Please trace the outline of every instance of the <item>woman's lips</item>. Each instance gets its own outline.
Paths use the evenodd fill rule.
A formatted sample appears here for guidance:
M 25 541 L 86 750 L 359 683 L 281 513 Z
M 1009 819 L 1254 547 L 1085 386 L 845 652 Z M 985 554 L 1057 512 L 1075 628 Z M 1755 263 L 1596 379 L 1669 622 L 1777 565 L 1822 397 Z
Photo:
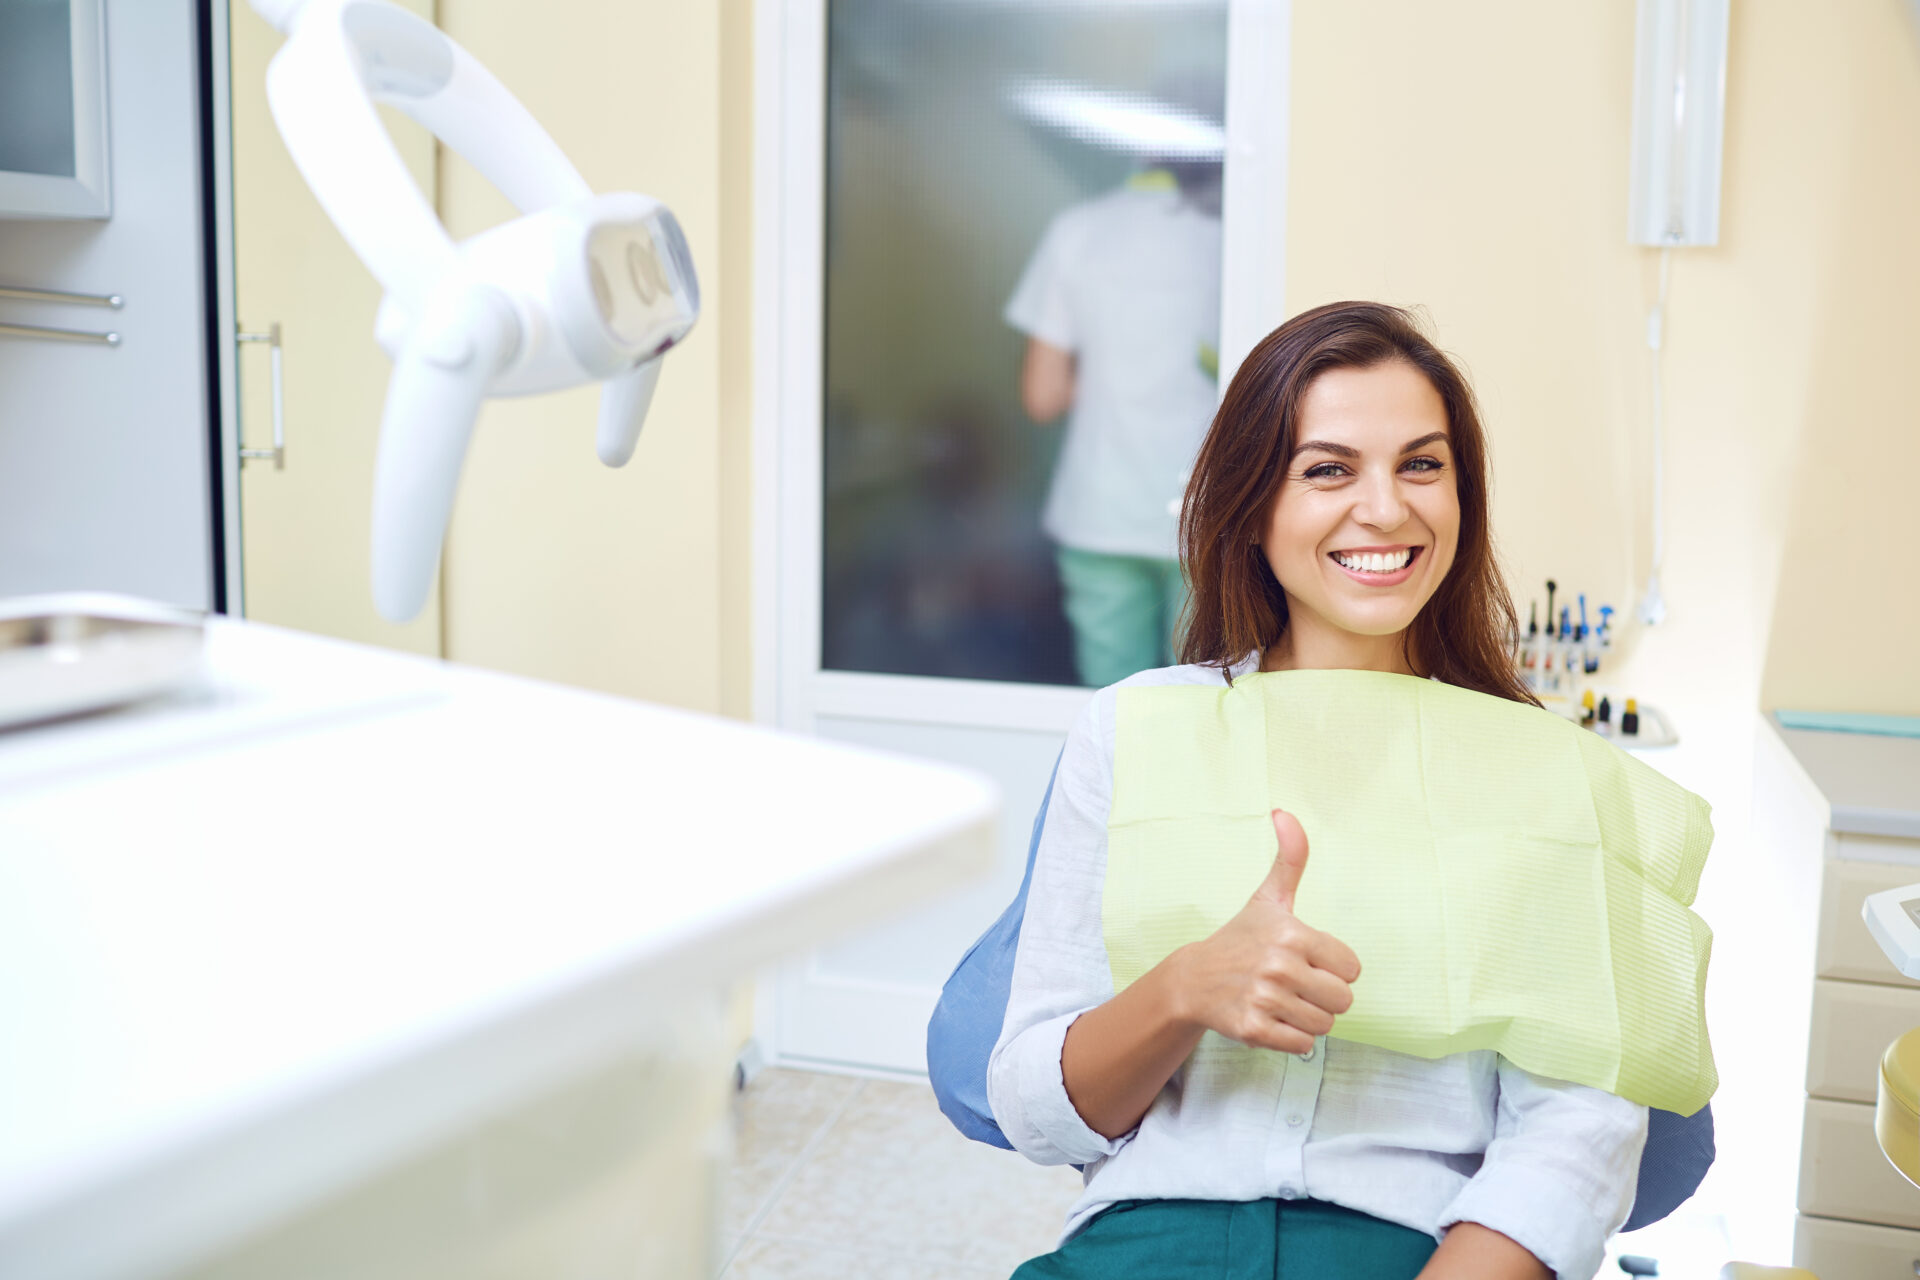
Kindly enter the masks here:
M 1329 552 L 1327 558 L 1349 578 L 1365 586 L 1374 587 L 1392 587 L 1407 581 L 1420 560 L 1425 547 L 1415 547 L 1407 565 L 1391 573 L 1376 573 L 1351 569 L 1342 563 Z

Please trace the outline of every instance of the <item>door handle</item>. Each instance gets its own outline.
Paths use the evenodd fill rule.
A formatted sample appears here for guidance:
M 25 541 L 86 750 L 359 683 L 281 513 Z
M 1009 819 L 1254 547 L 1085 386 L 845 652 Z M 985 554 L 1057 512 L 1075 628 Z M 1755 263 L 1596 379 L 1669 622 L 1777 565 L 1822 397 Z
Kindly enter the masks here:
M 270 348 L 270 364 L 272 428 L 273 447 L 269 448 L 249 448 L 245 446 L 244 417 L 241 423 L 239 455 L 242 461 L 272 459 L 276 470 L 285 470 L 285 433 L 281 327 L 277 320 L 264 332 L 237 331 L 236 338 L 237 343 L 266 343 Z

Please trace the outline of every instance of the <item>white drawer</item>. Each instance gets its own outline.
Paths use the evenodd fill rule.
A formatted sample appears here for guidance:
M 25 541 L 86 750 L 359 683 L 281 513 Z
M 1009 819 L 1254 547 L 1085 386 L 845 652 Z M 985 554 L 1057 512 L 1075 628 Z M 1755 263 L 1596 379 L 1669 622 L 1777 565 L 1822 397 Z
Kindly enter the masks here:
M 1878 1064 L 1889 1043 L 1920 1025 L 1920 988 L 1820 979 L 1814 983 L 1808 1067 L 1806 1087 L 1809 1095 L 1837 1100 L 1872 1103 L 1877 1099 Z
M 1920 1191 L 1895 1170 L 1879 1147 L 1874 1132 L 1874 1107 L 1866 1104 L 1809 1098 L 1806 1102 L 1797 1208 L 1804 1214 L 1898 1227 L 1920 1228 Z M 1836 1273 L 1833 1280 L 1841 1280 L 1845 1273 Z
M 1816 956 L 1816 976 L 1920 988 L 1920 981 L 1902 978 L 1869 933 L 1861 916 L 1863 900 L 1872 893 L 1920 882 L 1920 866 L 1831 858 L 1824 873 Z
M 1803 1214 L 1797 1217 L 1792 1261 L 1794 1266 L 1807 1269 L 1824 1280 L 1913 1280 L 1920 1272 L 1920 1231 L 1908 1230 L 1812 1217 Z

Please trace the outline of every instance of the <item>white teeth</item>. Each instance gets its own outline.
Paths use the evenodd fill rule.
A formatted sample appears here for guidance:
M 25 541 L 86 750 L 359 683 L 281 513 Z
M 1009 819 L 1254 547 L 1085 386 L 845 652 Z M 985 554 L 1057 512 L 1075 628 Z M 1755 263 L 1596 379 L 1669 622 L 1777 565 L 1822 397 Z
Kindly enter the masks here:
M 1346 567 L 1365 572 L 1384 573 L 1395 572 L 1407 566 L 1412 556 L 1412 547 L 1393 553 L 1335 553 L 1335 558 Z

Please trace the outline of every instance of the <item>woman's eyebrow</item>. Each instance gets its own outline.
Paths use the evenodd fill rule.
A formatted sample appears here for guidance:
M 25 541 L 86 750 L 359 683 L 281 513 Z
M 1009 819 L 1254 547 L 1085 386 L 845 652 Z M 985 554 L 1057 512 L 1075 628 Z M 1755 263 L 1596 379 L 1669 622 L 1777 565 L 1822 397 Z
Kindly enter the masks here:
M 1314 450 L 1326 452 L 1343 458 L 1356 459 L 1360 456 L 1359 451 L 1351 446 L 1323 441 L 1306 441 L 1296 447 L 1296 453 Z M 1408 442 L 1399 451 L 1404 454 L 1436 442 L 1447 442 L 1447 434 L 1443 431 L 1436 431 Z

